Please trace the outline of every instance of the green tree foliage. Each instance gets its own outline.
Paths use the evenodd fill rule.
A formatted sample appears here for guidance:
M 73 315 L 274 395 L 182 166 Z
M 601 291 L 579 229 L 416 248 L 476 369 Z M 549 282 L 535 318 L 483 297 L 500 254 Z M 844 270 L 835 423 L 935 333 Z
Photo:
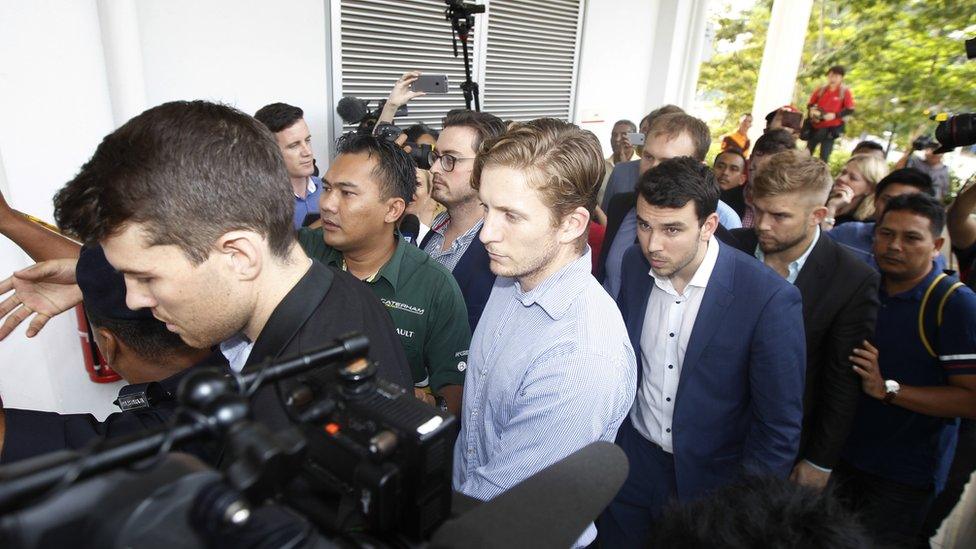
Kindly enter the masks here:
M 866 133 L 877 135 L 893 129 L 902 145 L 907 145 L 907 135 L 918 130 L 932 131 L 936 123 L 927 121 L 926 111 L 973 112 L 976 108 L 976 60 L 966 60 L 963 39 L 976 37 L 976 0 L 815 0 L 792 103 L 803 109 L 812 91 L 826 83 L 825 73 L 830 66 L 838 64 L 848 67 L 845 83 L 854 91 L 857 109 L 847 128 L 847 135 Z M 736 18 L 722 18 L 717 21 L 716 41 L 735 42 L 743 46 L 729 53 L 716 55 L 701 68 L 700 90 L 726 109 L 730 116 L 722 125 L 723 129 L 734 128 L 736 114 L 751 110 L 773 0 L 760 0 L 755 7 Z

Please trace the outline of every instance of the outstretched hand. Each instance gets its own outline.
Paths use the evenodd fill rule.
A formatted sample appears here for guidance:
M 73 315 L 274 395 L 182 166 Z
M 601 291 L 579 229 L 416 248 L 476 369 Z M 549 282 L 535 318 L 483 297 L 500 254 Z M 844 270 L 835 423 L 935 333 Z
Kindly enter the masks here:
M 426 95 L 426 92 L 416 92 L 411 90 L 410 87 L 421 75 L 421 71 L 411 71 L 404 74 L 395 84 L 388 98 L 387 103 L 397 107 L 401 107 L 414 98 Z
M 0 282 L 0 297 L 6 297 L 0 303 L 0 319 L 4 320 L 0 328 L 0 342 L 11 333 L 25 320 L 33 315 L 26 332 L 27 337 L 33 337 L 42 329 L 51 318 L 81 303 L 82 295 L 75 279 L 75 268 L 78 258 L 66 258 L 40 262 L 29 268 L 16 272 L 8 278 Z

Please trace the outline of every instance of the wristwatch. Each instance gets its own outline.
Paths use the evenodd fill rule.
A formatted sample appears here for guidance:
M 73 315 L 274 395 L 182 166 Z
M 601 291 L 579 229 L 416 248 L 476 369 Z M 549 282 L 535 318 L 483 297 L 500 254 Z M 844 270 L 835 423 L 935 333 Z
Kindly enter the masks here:
M 885 395 L 883 398 L 883 402 L 886 404 L 890 404 L 900 390 L 900 384 L 896 381 L 888 379 L 890 380 L 885 380 Z

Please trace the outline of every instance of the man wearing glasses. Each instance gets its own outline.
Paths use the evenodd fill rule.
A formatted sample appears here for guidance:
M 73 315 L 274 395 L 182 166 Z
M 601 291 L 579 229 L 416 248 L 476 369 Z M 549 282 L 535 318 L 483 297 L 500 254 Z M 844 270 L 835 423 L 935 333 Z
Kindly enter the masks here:
M 464 110 L 453 110 L 443 119 L 443 127 L 431 157 L 431 172 L 433 179 L 431 196 L 446 207 L 446 211 L 434 218 L 431 229 L 421 243 L 421 248 L 439 263 L 451 270 L 462 292 L 467 308 L 470 327 L 473 332 L 491 292 L 495 276 L 491 273 L 488 254 L 478 238 L 482 226 L 484 211 L 477 193 L 471 186 L 471 177 L 476 153 L 482 142 L 500 135 L 505 132 L 505 124 L 498 117 L 489 114 Z

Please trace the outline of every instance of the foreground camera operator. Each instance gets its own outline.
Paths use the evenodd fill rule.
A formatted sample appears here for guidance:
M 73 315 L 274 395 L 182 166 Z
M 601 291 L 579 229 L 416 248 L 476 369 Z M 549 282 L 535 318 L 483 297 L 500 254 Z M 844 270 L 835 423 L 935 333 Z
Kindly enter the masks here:
M 56 216 L 61 228 L 87 242 L 101 242 L 109 263 L 124 275 L 127 289 L 126 303 L 131 309 L 147 308 L 192 347 L 205 348 L 219 344 L 232 369 L 248 372 L 267 358 L 306 352 L 353 330 L 370 337 L 370 358 L 379 362 L 379 376 L 402 386 L 411 385 L 408 366 L 386 310 L 356 279 L 312 261 L 304 254 L 294 238 L 287 171 L 273 136 L 260 122 L 232 108 L 204 101 L 166 103 L 142 113 L 105 138 L 81 172 L 55 196 Z M 286 413 L 274 392 L 266 389 L 258 391 L 253 402 L 256 417 L 273 427 L 287 423 Z

